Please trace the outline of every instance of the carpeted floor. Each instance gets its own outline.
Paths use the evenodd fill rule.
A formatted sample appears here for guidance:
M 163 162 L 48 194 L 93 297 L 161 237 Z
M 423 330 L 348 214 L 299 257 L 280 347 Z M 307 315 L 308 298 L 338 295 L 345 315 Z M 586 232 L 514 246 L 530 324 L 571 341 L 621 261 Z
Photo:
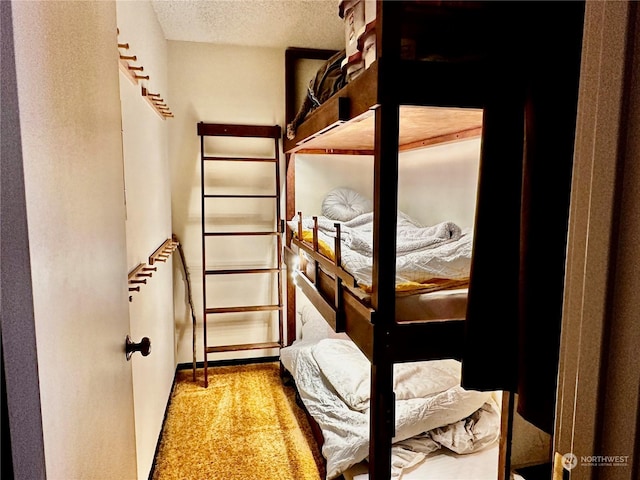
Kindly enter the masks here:
M 198 368 L 196 382 L 193 381 L 191 369 L 178 372 L 153 472 L 153 480 L 324 480 L 324 467 L 321 454 L 314 440 L 304 412 L 296 405 L 294 387 L 283 385 L 278 362 L 233 366 L 209 367 L 209 388 L 203 388 L 203 370 Z

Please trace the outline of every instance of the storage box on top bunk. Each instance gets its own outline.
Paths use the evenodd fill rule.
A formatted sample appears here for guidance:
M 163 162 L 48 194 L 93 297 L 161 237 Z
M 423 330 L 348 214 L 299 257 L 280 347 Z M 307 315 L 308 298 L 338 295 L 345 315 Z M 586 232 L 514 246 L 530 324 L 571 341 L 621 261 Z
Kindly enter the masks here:
M 375 35 L 370 35 L 375 24 L 376 12 L 377 7 L 376 0 L 341 0 L 339 7 L 339 16 L 344 19 L 345 33 L 345 47 L 347 63 L 353 65 L 357 52 L 361 52 L 362 60 L 366 64 L 361 67 L 365 68 L 369 66 L 375 58 L 375 48 L 372 50 L 373 54 L 373 60 L 371 60 L 371 47 L 375 42 Z M 365 36 L 369 36 L 367 44 L 367 52 L 364 48 L 364 44 Z M 369 53 L 369 59 L 366 58 L 366 53 Z
M 345 42 L 345 47 L 346 57 L 348 58 L 357 52 L 357 37 L 359 32 L 365 25 L 365 0 L 341 0 L 339 6 L 339 16 L 344 20 Z

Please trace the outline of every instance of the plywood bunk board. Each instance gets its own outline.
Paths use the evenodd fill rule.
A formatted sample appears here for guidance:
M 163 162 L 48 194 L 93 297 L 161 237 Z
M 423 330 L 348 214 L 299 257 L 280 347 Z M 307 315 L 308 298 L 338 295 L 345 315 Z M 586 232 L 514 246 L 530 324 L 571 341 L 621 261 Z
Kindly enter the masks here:
M 523 119 L 520 102 L 512 102 L 518 92 L 513 81 L 514 72 L 499 66 L 499 54 L 490 40 L 499 35 L 495 12 L 484 3 L 450 2 L 456 8 L 442 7 L 443 2 L 377 2 L 376 27 L 377 60 L 332 97 L 309 114 L 292 137 L 283 140 L 287 157 L 287 221 L 304 214 L 295 207 L 295 154 L 365 154 L 374 156 L 373 241 L 371 283 L 368 293 L 359 289 L 354 276 L 342 266 L 339 240 L 333 246 L 333 260 L 322 253 L 315 227 L 310 238 L 305 239 L 302 227 L 289 226 L 285 251 L 285 263 L 292 274 L 287 276 L 287 321 L 288 345 L 296 338 L 295 293 L 297 285 L 335 332 L 345 332 L 370 361 L 369 479 L 390 479 L 392 439 L 395 435 L 394 365 L 399 363 L 446 359 L 461 359 L 468 341 L 466 323 L 470 312 L 485 312 L 490 298 L 483 295 L 499 276 L 494 270 L 494 247 L 478 250 L 498 228 L 514 236 L 505 254 L 500 277 L 517 278 L 518 213 L 510 212 L 506 218 L 492 218 L 491 209 L 511 202 L 519 209 Z M 462 309 L 466 314 L 398 319 L 397 309 L 401 301 L 396 288 L 396 242 L 398 210 L 398 152 L 475 137 L 482 137 L 482 154 L 474 234 L 473 267 Z M 472 46 L 468 56 L 457 51 L 444 61 L 418 58 L 404 59 L 400 53 L 400 40 L 406 23 L 417 19 L 430 19 L 425 25 L 465 26 L 470 29 L 457 40 Z M 497 477 L 502 479 L 508 469 L 505 451 L 507 438 L 501 437 L 501 464 Z M 473 38 L 484 20 L 483 29 L 494 29 L 484 42 Z M 514 298 L 507 302 L 507 311 L 513 312 Z M 509 293 L 517 295 L 517 280 Z M 512 135 L 514 140 L 505 142 L 503 135 Z M 496 188 L 502 189 L 503 197 L 496 197 Z

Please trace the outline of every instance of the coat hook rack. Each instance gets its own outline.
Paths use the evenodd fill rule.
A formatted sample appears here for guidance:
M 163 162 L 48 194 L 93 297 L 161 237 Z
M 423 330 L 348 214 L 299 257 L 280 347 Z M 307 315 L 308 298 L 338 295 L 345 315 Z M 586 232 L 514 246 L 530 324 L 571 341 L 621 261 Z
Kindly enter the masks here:
M 146 263 L 141 263 L 128 273 L 128 288 L 129 292 L 140 292 L 140 284 L 146 284 L 146 279 L 142 280 L 138 278 L 144 270 L 142 270 L 146 267 Z M 129 299 L 130 303 L 133 299 L 133 298 L 130 294 Z
M 151 93 L 146 87 L 142 86 L 141 89 L 141 93 L 143 97 L 160 117 L 164 119 L 169 117 L 173 117 L 173 115 L 169 108 L 164 101 L 164 100 L 159 93 Z
M 120 69 L 123 73 L 134 85 L 138 85 L 139 83 L 144 81 L 148 82 L 150 79 L 150 75 L 143 75 L 144 67 L 139 65 L 133 65 L 128 62 L 137 62 L 137 56 L 126 53 L 119 52 L 119 65 Z M 148 89 L 143 84 L 142 89 L 142 96 L 153 109 L 163 120 L 167 118 L 174 118 L 173 114 L 160 95 L 149 93 Z M 130 46 L 128 42 L 124 43 L 118 42 L 118 49 L 129 50 Z M 120 34 L 119 29 L 117 29 L 118 35 Z
M 137 85 L 139 80 L 149 80 L 149 76 L 139 76 L 134 72 L 143 71 L 143 67 L 130 64 L 129 62 L 137 62 L 137 55 L 127 55 L 119 52 L 119 65 L 120 69 L 131 82 L 135 85 Z M 118 49 L 130 50 L 129 43 L 118 43 Z M 119 35 L 119 29 L 118 32 Z
M 165 240 L 161 246 L 157 248 L 149 258 L 149 264 L 153 266 L 155 262 L 166 262 L 166 261 L 177 247 L 178 246 L 178 242 L 174 240 L 170 238 Z
M 138 265 L 128 273 L 128 288 L 129 292 L 141 292 L 141 285 L 146 285 L 153 275 L 157 270 L 157 266 L 152 266 L 156 261 L 165 262 L 177 247 L 179 243 L 175 239 L 171 238 L 164 241 L 161 246 L 156 249 L 149 257 L 149 266 L 145 263 L 141 263 Z M 129 294 L 129 301 L 133 302 L 133 296 Z

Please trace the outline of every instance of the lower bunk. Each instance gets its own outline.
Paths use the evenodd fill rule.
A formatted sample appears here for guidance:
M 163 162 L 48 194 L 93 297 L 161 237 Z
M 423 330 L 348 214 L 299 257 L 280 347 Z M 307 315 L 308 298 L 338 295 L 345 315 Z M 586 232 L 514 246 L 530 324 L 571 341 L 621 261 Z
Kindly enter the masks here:
M 460 385 L 460 362 L 451 359 L 401 363 L 394 365 L 394 389 L 396 401 L 396 420 L 392 451 L 392 479 L 482 480 L 494 480 L 498 478 L 501 400 L 498 392 L 466 391 Z M 368 478 L 366 461 L 369 453 L 369 438 L 370 362 L 346 334 L 334 332 L 310 303 L 299 308 L 300 338 L 281 350 L 281 364 L 294 381 L 302 404 L 318 428 L 318 435 L 326 462 L 326 479 L 364 480 Z

